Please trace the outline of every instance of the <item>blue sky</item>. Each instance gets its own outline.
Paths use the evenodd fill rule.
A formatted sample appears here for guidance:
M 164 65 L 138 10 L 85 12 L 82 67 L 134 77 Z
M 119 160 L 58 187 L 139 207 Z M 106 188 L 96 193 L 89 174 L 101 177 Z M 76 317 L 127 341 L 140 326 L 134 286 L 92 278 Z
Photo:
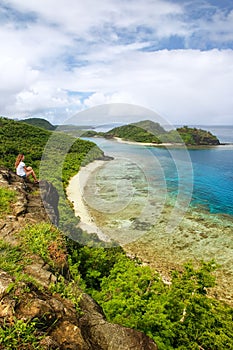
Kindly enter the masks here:
M 1 46 L 0 65 L 0 115 L 17 118 L 32 117 L 43 117 L 55 124 L 63 123 L 75 114 L 80 123 L 85 123 L 80 112 L 96 106 L 116 103 L 138 105 L 157 113 L 171 124 L 233 124 L 233 2 L 229 0 L 184 1 L 142 0 L 85 0 L 43 0 L 39 1 L 19 0 L 2 0 L 0 4 L 0 42 Z M 93 123 L 100 124 L 106 120 L 99 115 L 93 118 Z

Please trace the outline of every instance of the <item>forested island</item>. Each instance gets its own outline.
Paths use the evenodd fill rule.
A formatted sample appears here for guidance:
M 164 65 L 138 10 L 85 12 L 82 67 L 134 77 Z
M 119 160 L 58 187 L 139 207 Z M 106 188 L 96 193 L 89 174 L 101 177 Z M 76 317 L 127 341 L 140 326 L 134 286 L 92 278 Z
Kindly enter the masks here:
M 169 283 L 164 282 L 160 274 L 135 257 L 129 257 L 121 247 L 110 247 L 100 242 L 95 234 L 87 234 L 77 228 L 78 219 L 73 215 L 72 204 L 63 199 L 61 192 L 67 185 L 71 177 L 79 171 L 80 167 L 94 160 L 104 158 L 103 152 L 91 142 L 73 138 L 61 132 L 52 132 L 35 126 L 0 117 L 0 166 L 2 170 L 0 185 L 0 266 L 2 279 L 1 284 L 0 332 L 1 348 L 5 350 L 10 349 L 27 349 L 78 348 L 78 339 L 83 349 L 95 349 L 98 340 L 98 349 L 107 350 L 113 336 L 124 343 L 127 337 L 133 341 L 140 339 L 144 346 L 135 345 L 137 349 L 181 350 L 206 349 L 220 350 L 225 349 L 233 349 L 232 325 L 233 315 L 232 307 L 224 302 L 211 297 L 209 292 L 215 284 L 214 272 L 217 267 L 215 262 L 187 262 L 179 270 L 171 271 Z M 35 214 L 39 209 L 35 204 L 35 199 L 39 197 L 38 188 L 26 183 L 26 189 L 17 190 L 16 181 L 20 183 L 21 179 L 14 180 L 14 162 L 18 153 L 25 153 L 25 162 L 31 165 L 38 174 L 45 146 L 53 133 L 53 145 L 56 152 L 51 155 L 51 168 L 47 170 L 60 199 L 58 204 L 59 216 L 59 225 L 37 219 Z M 165 137 L 173 132 L 167 132 L 158 125 L 147 123 L 153 130 L 141 125 L 132 125 L 114 129 L 105 136 L 110 137 L 120 137 L 126 139 L 133 130 L 137 135 L 137 142 L 167 142 Z M 218 144 L 217 140 L 206 132 L 197 131 L 194 135 L 187 126 L 179 130 L 185 143 L 192 144 L 193 140 L 200 145 L 210 137 L 209 144 Z M 92 296 L 102 308 L 105 315 L 95 320 L 95 324 L 101 323 L 98 331 L 106 341 L 102 343 L 89 332 L 92 326 L 92 319 L 100 309 L 86 293 Z M 48 285 L 43 284 L 33 275 L 30 267 L 36 260 L 50 275 Z M 59 162 L 66 144 L 71 145 L 63 163 L 62 179 L 53 170 L 53 161 Z M 22 201 L 23 190 L 26 198 L 31 200 L 31 204 L 20 209 L 18 202 Z M 68 314 L 61 322 L 61 312 L 51 313 L 55 304 L 58 310 L 66 309 Z M 77 332 L 64 337 L 68 325 Z M 11 243 L 9 237 L 18 222 L 17 231 Z M 93 315 L 86 309 L 87 300 L 93 307 Z M 32 206 L 36 207 L 33 218 L 29 216 Z M 92 318 L 90 323 L 81 327 L 88 317 Z M 123 328 L 113 328 L 111 323 L 120 324 Z M 65 341 L 58 347 L 59 336 Z M 110 348 L 117 350 L 117 343 Z M 129 327 L 136 332 L 130 334 Z M 140 331 L 147 335 L 145 339 Z M 7 226 L 10 233 L 6 234 Z M 32 308 L 35 314 L 29 312 Z
M 104 134 L 104 137 L 110 138 L 114 137 L 118 137 L 123 140 L 158 144 L 166 143 L 177 144 L 183 143 L 188 146 L 194 146 L 219 145 L 220 143 L 217 137 L 208 131 L 200 129 L 195 128 L 191 128 L 187 126 L 181 127 L 175 130 L 167 131 L 158 123 L 148 120 L 130 124 L 115 128 L 111 130 Z

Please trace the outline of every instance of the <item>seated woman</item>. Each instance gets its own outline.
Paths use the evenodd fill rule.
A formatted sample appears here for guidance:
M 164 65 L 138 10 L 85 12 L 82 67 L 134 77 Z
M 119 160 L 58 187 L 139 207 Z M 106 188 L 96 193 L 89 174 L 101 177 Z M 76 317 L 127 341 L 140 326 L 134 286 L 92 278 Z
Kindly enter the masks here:
M 26 167 L 25 163 L 24 162 L 24 156 L 23 154 L 19 154 L 17 157 L 15 164 L 17 176 L 18 175 L 26 180 L 31 174 L 34 180 L 34 183 L 39 183 L 39 182 L 32 167 Z

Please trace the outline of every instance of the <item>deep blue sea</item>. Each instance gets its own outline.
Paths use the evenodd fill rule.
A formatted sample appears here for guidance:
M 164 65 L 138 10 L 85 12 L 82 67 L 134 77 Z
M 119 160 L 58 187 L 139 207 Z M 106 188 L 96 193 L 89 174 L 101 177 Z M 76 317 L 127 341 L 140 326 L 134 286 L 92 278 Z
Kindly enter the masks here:
M 182 149 L 176 149 L 172 150 L 164 148 L 125 144 L 114 141 L 101 139 L 91 139 L 103 150 L 105 154 L 118 158 L 130 159 L 139 166 L 143 167 L 143 171 L 150 183 L 150 186 L 165 187 L 170 196 L 176 198 L 180 192 L 187 196 L 191 196 L 190 206 L 198 207 L 212 213 L 233 215 L 233 126 L 201 126 L 204 130 L 209 130 L 219 138 L 221 143 L 226 143 L 228 144 L 209 148 L 184 150 Z

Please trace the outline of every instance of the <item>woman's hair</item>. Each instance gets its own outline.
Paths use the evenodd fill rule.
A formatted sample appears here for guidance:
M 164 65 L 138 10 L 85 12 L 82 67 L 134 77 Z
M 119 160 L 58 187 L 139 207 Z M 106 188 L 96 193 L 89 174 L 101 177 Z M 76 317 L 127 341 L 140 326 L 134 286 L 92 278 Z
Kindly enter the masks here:
M 23 154 L 19 154 L 16 159 L 15 166 L 16 169 L 23 158 L 24 155 Z

